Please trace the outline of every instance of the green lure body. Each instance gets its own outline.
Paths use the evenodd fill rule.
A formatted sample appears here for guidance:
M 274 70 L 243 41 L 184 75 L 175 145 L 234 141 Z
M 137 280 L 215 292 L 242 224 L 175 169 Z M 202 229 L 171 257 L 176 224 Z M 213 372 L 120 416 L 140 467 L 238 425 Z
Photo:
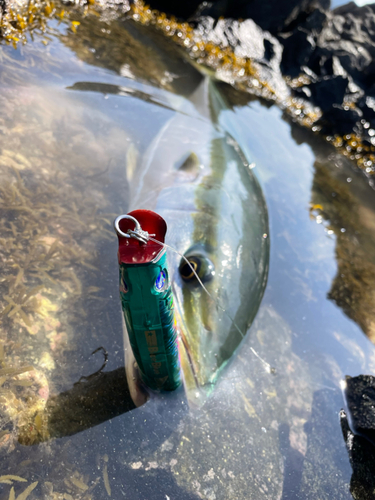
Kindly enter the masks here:
M 149 242 L 145 244 L 137 241 L 126 240 L 119 235 L 119 245 L 120 298 L 130 344 L 144 384 L 154 390 L 160 390 L 171 391 L 179 387 L 181 381 L 176 322 L 175 322 L 172 290 L 167 265 L 167 258 L 165 249 L 161 246 L 150 254 L 150 246 Z M 149 212 L 149 216 L 154 212 L 138 210 L 128 214 L 140 217 L 139 212 Z M 151 256 L 152 260 L 148 261 Z

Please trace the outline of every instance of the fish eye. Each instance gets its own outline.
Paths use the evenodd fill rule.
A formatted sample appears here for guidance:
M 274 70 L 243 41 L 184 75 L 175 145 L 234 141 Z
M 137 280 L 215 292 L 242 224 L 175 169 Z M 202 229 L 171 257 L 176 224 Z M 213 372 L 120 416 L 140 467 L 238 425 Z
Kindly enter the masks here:
M 202 254 L 195 253 L 193 254 L 186 254 L 185 257 L 188 261 L 187 263 L 185 259 L 181 259 L 179 268 L 179 272 L 181 277 L 185 282 L 194 283 L 198 283 L 197 275 L 202 282 L 206 282 L 211 280 L 215 274 L 214 266 L 212 262 L 206 255 Z

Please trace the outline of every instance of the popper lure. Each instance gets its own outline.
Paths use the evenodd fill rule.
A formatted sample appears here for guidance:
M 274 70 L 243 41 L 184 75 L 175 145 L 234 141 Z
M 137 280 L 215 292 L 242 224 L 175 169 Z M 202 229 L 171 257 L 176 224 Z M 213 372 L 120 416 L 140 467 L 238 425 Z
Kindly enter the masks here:
M 177 332 L 174 315 L 173 298 L 166 257 L 166 251 L 163 245 L 167 227 L 166 223 L 162 217 L 149 210 L 135 210 L 126 215 L 121 215 L 115 219 L 114 225 L 119 241 L 118 257 L 120 276 L 120 294 L 122 309 L 131 347 L 143 381 L 150 389 L 172 391 L 181 384 L 180 365 L 178 353 Z

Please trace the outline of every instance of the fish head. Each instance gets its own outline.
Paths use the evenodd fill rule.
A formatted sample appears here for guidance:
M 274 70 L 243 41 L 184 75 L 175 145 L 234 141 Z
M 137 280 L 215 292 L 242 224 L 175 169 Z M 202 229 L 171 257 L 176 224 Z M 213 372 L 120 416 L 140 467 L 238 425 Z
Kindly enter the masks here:
M 244 218 L 241 225 L 235 224 L 228 218 L 223 219 L 204 210 L 193 215 L 195 227 L 200 229 L 191 233 L 192 241 L 186 242 L 186 251 L 176 259 L 173 280 L 173 288 L 175 303 L 175 311 L 180 337 L 180 357 L 185 386 L 189 401 L 199 404 L 211 393 L 222 370 L 230 360 L 246 334 L 258 309 L 266 283 L 268 268 L 268 240 L 264 236 L 267 220 L 262 206 L 256 219 Z M 214 234 L 210 235 L 210 229 L 215 228 Z M 239 223 L 241 218 L 239 210 L 237 219 Z

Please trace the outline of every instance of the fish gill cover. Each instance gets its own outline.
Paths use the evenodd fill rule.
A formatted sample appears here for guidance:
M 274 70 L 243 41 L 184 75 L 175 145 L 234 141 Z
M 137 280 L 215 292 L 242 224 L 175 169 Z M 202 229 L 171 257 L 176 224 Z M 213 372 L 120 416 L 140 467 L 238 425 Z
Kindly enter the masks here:
M 288 1 L 282 2 L 274 0 L 263 3 L 259 0 L 209 3 L 190 2 L 184 5 L 166 0 L 154 0 L 150 6 L 139 0 L 87 0 L 59 3 L 48 0 L 1 0 L 0 31 L 6 42 L 15 45 L 25 43 L 35 30 L 47 33 L 43 43 L 48 44 L 48 20 L 54 18 L 69 25 L 72 36 L 86 17 L 99 16 L 104 22 L 118 18 L 130 18 L 139 23 L 153 26 L 184 49 L 189 57 L 213 73 L 215 77 L 251 94 L 256 95 L 277 104 L 297 122 L 322 135 L 366 173 L 372 186 L 375 161 L 375 93 L 373 56 L 375 51 L 375 5 L 358 7 L 353 2 L 331 11 L 329 0 Z

